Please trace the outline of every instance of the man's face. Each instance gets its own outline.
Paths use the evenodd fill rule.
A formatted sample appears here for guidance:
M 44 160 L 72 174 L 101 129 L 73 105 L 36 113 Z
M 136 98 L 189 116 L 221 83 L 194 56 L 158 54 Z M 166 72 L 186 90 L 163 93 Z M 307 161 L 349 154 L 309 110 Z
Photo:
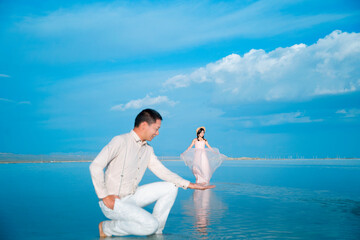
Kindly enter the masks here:
M 156 136 L 159 134 L 159 130 L 161 126 L 161 120 L 159 119 L 157 119 L 156 122 L 149 125 L 149 124 L 145 122 L 145 135 L 144 133 L 145 140 L 150 141 Z

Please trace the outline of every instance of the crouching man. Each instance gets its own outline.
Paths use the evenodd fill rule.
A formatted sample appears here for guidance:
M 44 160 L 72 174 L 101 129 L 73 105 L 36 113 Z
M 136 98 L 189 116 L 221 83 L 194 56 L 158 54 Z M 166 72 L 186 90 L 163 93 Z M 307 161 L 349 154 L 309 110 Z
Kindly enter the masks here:
M 150 141 L 159 134 L 162 118 L 158 112 L 152 109 L 145 109 L 138 114 L 135 120 L 134 129 L 128 133 L 114 137 L 101 151 L 93 161 L 90 166 L 90 171 L 93 183 L 96 193 L 100 200 L 99 204 L 102 211 L 109 221 L 100 222 L 99 227 L 100 237 L 114 236 L 141 235 L 161 234 L 165 226 L 170 211 L 176 198 L 178 187 L 202 190 L 215 187 L 214 185 L 206 186 L 191 183 L 169 170 L 159 161 L 155 155 L 152 147 L 148 145 L 147 141 Z M 157 176 L 164 181 L 152 183 L 137 187 L 144 174 L 147 167 Z M 156 201 L 152 214 L 142 208 Z

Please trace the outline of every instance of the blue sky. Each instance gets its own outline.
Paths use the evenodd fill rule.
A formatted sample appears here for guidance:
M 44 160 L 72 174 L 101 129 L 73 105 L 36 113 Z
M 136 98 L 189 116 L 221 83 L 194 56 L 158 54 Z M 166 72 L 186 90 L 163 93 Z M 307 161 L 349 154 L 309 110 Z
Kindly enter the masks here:
M 30 1 L 13 1 L 0 2 L 0 152 L 17 154 L 96 153 L 114 136 L 131 130 L 135 116 L 141 109 L 150 107 L 158 110 L 164 118 L 160 134 L 151 144 L 159 156 L 175 156 L 185 150 L 195 136 L 195 128 L 206 125 L 208 142 L 230 157 L 260 157 L 297 155 L 307 157 L 359 157 L 360 113 L 360 5 L 358 1 L 127 1 Z

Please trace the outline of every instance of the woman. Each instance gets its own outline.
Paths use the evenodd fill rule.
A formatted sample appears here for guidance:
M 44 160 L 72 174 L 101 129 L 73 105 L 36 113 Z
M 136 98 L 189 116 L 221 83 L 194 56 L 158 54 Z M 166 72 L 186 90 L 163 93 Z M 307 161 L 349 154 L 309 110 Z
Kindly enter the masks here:
M 205 131 L 206 131 L 205 127 L 200 127 L 196 129 L 197 138 L 193 139 L 191 144 L 184 153 L 181 154 L 181 158 L 185 163 L 191 169 L 193 173 L 196 178 L 196 183 L 207 185 L 209 184 L 212 175 L 216 169 L 216 168 L 220 166 L 223 160 L 227 158 L 226 156 L 220 153 L 218 149 L 211 147 L 208 142 L 204 137 Z M 192 148 L 195 144 L 195 148 L 193 150 Z M 205 148 L 205 144 L 207 147 L 209 148 Z

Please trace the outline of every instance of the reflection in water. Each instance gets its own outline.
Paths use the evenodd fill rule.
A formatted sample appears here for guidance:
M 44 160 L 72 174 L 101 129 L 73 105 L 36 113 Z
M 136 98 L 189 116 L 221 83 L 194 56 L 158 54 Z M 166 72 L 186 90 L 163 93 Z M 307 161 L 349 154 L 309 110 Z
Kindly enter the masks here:
M 141 239 L 152 240 L 161 240 L 172 239 L 177 240 L 177 238 L 171 237 L 169 238 L 168 239 L 166 235 L 160 234 L 155 234 L 148 236 L 144 237 L 140 236 L 132 236 L 118 237 L 114 237 L 98 238 L 98 240 L 137 240 Z
M 200 232 L 202 235 L 207 236 L 208 234 L 208 230 L 207 230 L 209 218 L 210 210 L 210 201 L 211 189 L 210 189 L 202 191 L 200 190 L 195 190 L 193 194 L 193 198 L 195 211 L 195 216 L 196 220 L 195 225 L 196 230 Z
M 211 188 L 207 190 L 195 190 L 193 193 L 192 198 L 184 202 L 183 206 L 186 210 L 187 215 L 193 216 L 193 221 L 194 230 L 196 230 L 199 239 L 208 239 L 209 234 L 214 230 L 211 225 L 220 223 L 221 219 L 225 212 L 227 208 L 226 207 L 221 200 L 217 197 L 215 193 Z
M 313 161 L 305 161 L 302 167 L 301 162 L 287 166 L 287 161 L 280 160 L 277 164 L 267 160 L 262 162 L 254 161 L 226 161 L 218 171 L 216 177 L 216 188 L 211 190 L 209 194 L 202 192 L 204 196 L 198 198 L 202 201 L 194 200 L 196 194 L 191 190 L 179 190 L 178 197 L 172 209 L 163 235 L 154 235 L 146 237 L 130 236 L 107 238 L 113 240 L 132 240 L 241 239 L 304 239 L 308 240 L 329 239 L 360 240 L 360 161 L 337 161 L 333 168 L 330 161 L 318 161 L 318 165 L 311 165 Z M 65 240 L 69 239 L 90 240 L 99 240 L 97 226 L 103 216 L 97 205 L 94 193 L 89 190 L 92 185 L 88 175 L 88 163 L 56 163 L 52 164 L 3 164 L 0 168 L 0 182 L 5 182 L 0 193 L 0 199 L 6 200 L 11 192 L 15 201 L 6 201 L 7 207 L 0 209 L 0 221 L 4 220 L 0 230 L 2 234 L 0 239 L 18 239 L 37 240 L 42 239 Z M 152 182 L 155 177 L 151 175 L 144 179 L 144 184 Z M 179 167 L 179 172 L 184 174 L 189 171 L 186 166 Z M 50 195 L 49 201 L 33 201 L 34 198 L 47 199 Z M 75 177 L 80 184 L 74 184 L 74 178 L 69 178 L 69 174 Z M 167 164 L 181 164 L 174 161 Z M 149 206 L 149 212 L 153 206 Z

